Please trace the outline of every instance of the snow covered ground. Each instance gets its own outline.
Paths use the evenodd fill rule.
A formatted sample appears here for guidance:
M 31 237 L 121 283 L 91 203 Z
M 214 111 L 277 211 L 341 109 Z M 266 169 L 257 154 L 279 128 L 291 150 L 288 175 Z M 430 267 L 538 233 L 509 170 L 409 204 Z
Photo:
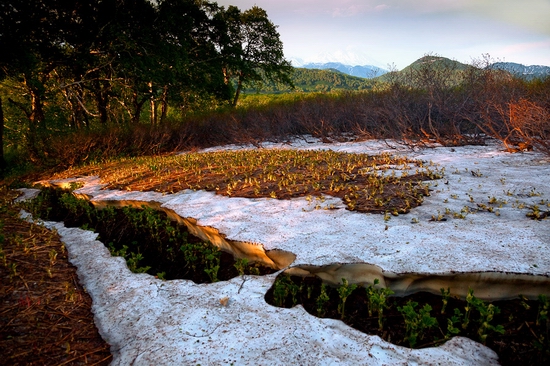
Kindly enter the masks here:
M 479 279 L 479 293 L 491 299 L 491 290 L 501 297 L 518 295 L 518 287 L 524 290 L 526 277 L 534 281 L 534 293 L 542 289 L 550 293 L 550 220 L 534 221 L 525 216 L 536 205 L 542 211 L 550 211 L 550 160 L 537 152 L 508 154 L 497 141 L 484 146 L 440 147 L 413 150 L 379 141 L 326 144 L 310 139 L 283 145 L 269 144 L 265 148 L 329 149 L 348 152 L 377 153 L 384 151 L 433 163 L 446 170 L 443 178 L 429 183 L 432 191 L 423 204 L 409 213 L 385 220 L 384 215 L 358 213 L 345 210 L 339 200 L 328 197 L 321 203 L 302 198 L 290 200 L 230 198 L 203 191 L 166 194 L 102 190 L 97 179 L 84 179 L 87 185 L 75 192 L 88 195 L 95 201 L 154 201 L 184 217 L 196 219 L 198 225 L 215 228 L 229 240 L 260 244 L 266 250 L 282 250 L 296 254 L 296 259 L 289 267 L 302 266 L 337 281 L 344 272 L 360 281 L 366 278 L 349 264 L 363 263 L 377 275 L 383 275 L 388 285 L 400 287 L 404 293 L 425 285 L 426 280 L 415 286 L 408 274 L 416 273 L 437 278 L 434 287 L 447 280 L 470 281 Z M 130 273 L 122 258 L 113 258 L 91 232 L 64 228 L 60 224 L 46 223 L 59 231 L 67 245 L 71 260 L 78 268 L 79 278 L 92 297 L 96 323 L 104 339 L 112 345 L 113 365 L 184 364 L 367 364 L 371 365 L 430 364 L 496 364 L 496 356 L 490 349 L 468 339 L 458 337 L 437 348 L 414 350 L 392 345 L 375 336 L 365 335 L 346 326 L 339 321 L 314 318 L 298 306 L 292 309 L 275 308 L 265 303 L 264 296 L 276 276 L 236 278 L 231 281 L 202 285 L 182 280 L 163 282 L 148 275 Z M 323 210 L 329 203 L 341 208 L 336 210 Z M 224 297 L 230 298 L 226 306 L 219 302 Z M 482 287 L 486 279 L 491 285 Z

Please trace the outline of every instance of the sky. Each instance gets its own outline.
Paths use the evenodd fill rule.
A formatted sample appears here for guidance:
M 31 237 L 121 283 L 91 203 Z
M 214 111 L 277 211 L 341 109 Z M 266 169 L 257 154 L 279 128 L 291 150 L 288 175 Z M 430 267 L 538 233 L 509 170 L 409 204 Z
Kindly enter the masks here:
M 313 62 L 342 61 L 358 65 L 368 64 L 386 68 L 401 69 L 423 56 L 429 54 L 444 56 L 465 63 L 471 63 L 488 54 L 493 61 L 517 62 L 527 65 L 550 65 L 550 0 L 345 0 L 217 0 L 218 4 L 223 6 L 234 5 L 245 11 L 255 5 L 266 10 L 271 21 L 277 25 L 284 47 L 285 57 L 290 60 L 297 59 Z

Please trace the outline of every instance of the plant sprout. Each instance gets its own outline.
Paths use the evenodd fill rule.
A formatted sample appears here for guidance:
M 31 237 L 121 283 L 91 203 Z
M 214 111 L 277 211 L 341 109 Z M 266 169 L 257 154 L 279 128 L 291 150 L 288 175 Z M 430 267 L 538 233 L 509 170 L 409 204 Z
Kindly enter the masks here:
M 411 208 L 418 206 L 429 193 L 429 188 L 423 181 L 441 178 L 442 172 L 430 165 L 404 157 L 395 157 L 388 154 L 375 155 L 346 153 L 327 150 L 256 149 L 252 150 L 225 151 L 201 153 L 189 153 L 171 156 L 127 158 L 97 166 L 89 166 L 66 171 L 64 175 L 98 174 L 108 188 L 141 191 L 175 192 L 187 189 L 212 191 L 218 194 L 234 197 L 288 199 L 298 197 L 321 197 L 328 195 L 342 199 L 349 210 L 360 212 L 389 213 L 396 215 L 409 212 Z

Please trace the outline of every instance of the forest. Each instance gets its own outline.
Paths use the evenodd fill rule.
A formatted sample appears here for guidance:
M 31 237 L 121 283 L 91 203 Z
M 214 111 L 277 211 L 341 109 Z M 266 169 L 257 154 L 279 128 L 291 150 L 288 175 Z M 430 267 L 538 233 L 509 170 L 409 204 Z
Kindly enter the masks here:
M 284 59 L 278 33 L 264 10 L 256 7 L 243 11 L 231 5 L 226 9 L 213 2 L 188 0 L 167 0 L 152 2 L 146 0 L 52 1 L 24 1 L 14 0 L 0 6 L 0 46 L 3 51 L 0 58 L 2 121 L 7 153 L 24 153 L 31 162 L 39 162 L 52 155 L 50 138 L 58 138 L 75 131 L 104 129 L 108 126 L 136 127 L 146 120 L 151 125 L 165 124 L 169 106 L 178 110 L 181 115 L 211 109 L 223 104 L 236 105 L 243 84 L 265 79 L 289 83 L 290 64 Z
M 286 59 L 277 29 L 264 10 L 256 6 L 244 11 L 233 6 L 224 8 L 214 2 L 190 0 L 164 0 L 153 3 L 146 0 L 42 1 L 11 0 L 0 5 L 0 46 L 4 51 L 0 55 L 0 167 L 4 176 L 22 175 L 125 156 L 152 155 L 230 143 L 242 144 L 281 140 L 306 134 L 329 140 L 348 138 L 392 138 L 411 144 L 434 142 L 450 145 L 481 143 L 487 137 L 501 139 L 510 151 L 535 148 L 550 154 L 550 79 L 524 80 L 503 71 L 490 68 L 492 61 L 487 54 L 467 66 L 436 55 L 427 55 L 401 71 L 396 70 L 372 80 L 351 77 L 328 71 L 294 69 Z

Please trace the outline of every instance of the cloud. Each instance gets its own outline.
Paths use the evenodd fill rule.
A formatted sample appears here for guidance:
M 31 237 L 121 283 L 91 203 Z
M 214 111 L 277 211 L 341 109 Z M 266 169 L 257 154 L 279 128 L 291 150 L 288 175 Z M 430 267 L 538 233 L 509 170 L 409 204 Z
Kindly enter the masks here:
M 550 39 L 547 40 L 532 42 L 515 43 L 510 45 L 508 45 L 502 48 L 502 54 L 510 54 L 514 55 L 515 54 L 520 55 L 529 52 L 540 50 L 546 50 L 550 49 Z M 547 59 L 550 60 L 550 57 Z
M 357 47 L 385 63 L 397 63 L 403 67 L 426 52 L 433 51 L 448 57 L 464 60 L 488 52 L 495 57 L 528 63 L 549 64 L 548 43 L 542 42 L 550 38 L 550 22 L 546 19 L 550 11 L 550 0 L 338 0 L 218 0 L 219 5 L 233 4 L 244 10 L 256 5 L 265 9 L 273 22 L 279 26 L 278 30 L 284 43 L 286 55 L 304 58 L 326 51 L 330 52 L 350 46 Z
M 390 8 L 391 7 L 385 4 L 381 4 L 376 6 L 375 5 L 374 10 L 378 12 L 383 11 Z
M 548 14 L 550 14 L 550 1 L 546 0 L 524 0 L 520 1 L 514 0 L 486 0 L 482 1 L 476 0 L 466 0 L 460 2 L 461 6 L 454 9 L 459 13 L 467 16 L 478 17 L 482 19 L 492 20 L 500 23 L 518 27 L 542 34 L 550 34 L 550 23 L 548 20 Z

